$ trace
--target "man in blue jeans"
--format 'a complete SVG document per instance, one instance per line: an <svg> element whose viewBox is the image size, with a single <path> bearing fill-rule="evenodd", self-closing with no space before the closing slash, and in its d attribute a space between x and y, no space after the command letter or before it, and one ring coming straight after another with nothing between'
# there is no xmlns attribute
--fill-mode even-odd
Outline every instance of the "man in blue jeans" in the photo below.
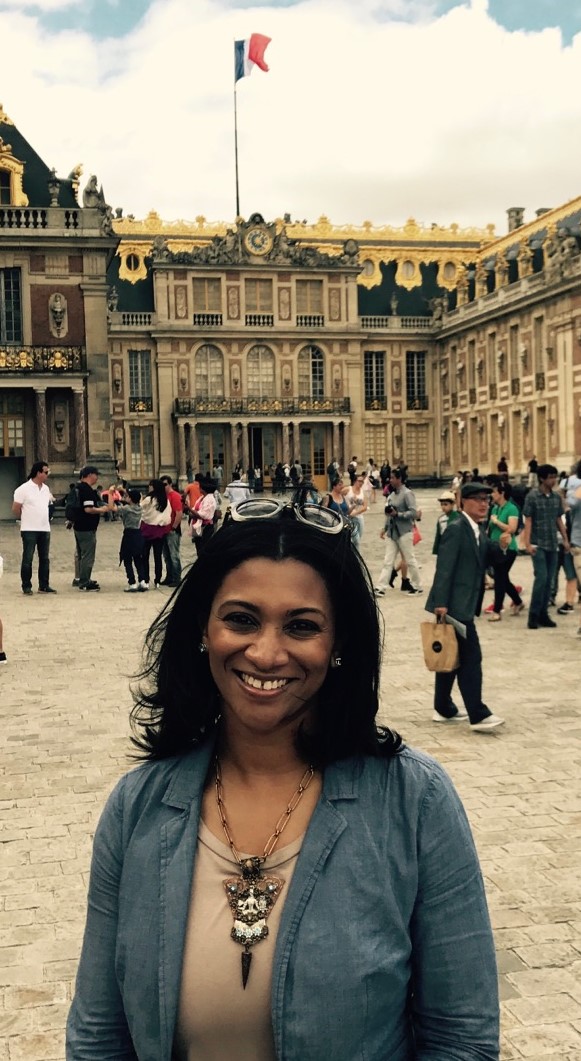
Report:
<svg viewBox="0 0 581 1061"><path fill-rule="evenodd" d="M537 629L541 627L553 628L558 625L548 615L549 601L558 558L557 530L561 535L564 552L570 552L570 546L563 516L564 509L562 497L554 490L557 480L557 468L549 464L544 464L539 466L537 471L539 486L530 490L526 497L523 510L524 520L523 544L525 549L532 557L533 562L534 580L529 610L528 629Z"/></svg>
<svg viewBox="0 0 581 1061"><path fill-rule="evenodd" d="M12 509L20 523L22 545L21 578L22 590L25 595L32 595L32 565L35 549L38 555L38 589L40 593L52 594L56 592L49 584L49 558L50 536L49 505L53 500L52 495L46 483L49 473L48 464L44 461L38 461L33 464L27 481L17 488L14 494Z"/></svg>

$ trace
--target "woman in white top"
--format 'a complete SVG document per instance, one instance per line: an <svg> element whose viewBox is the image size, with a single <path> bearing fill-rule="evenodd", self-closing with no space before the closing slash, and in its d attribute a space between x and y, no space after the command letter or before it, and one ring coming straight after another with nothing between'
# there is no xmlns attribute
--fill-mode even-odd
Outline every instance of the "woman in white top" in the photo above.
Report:
<svg viewBox="0 0 581 1061"><path fill-rule="evenodd" d="M148 590L150 585L149 564L149 559L152 549L154 557L154 588L158 588L162 580L162 568L163 538L170 532L172 514L171 507L166 492L165 485L160 479L154 479L149 482L147 495L141 500L142 518L140 529L141 533L144 538L144 564L145 578L140 584L140 590Z"/></svg>

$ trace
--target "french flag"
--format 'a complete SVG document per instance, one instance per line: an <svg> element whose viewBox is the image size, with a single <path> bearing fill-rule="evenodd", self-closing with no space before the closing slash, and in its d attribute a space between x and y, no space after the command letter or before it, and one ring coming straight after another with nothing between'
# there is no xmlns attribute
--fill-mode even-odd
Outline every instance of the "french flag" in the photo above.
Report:
<svg viewBox="0 0 581 1061"><path fill-rule="evenodd" d="M254 33L247 39L234 41L235 53L235 83L240 79L251 74L253 67L257 66L266 73L269 69L263 56L271 38L261 34Z"/></svg>

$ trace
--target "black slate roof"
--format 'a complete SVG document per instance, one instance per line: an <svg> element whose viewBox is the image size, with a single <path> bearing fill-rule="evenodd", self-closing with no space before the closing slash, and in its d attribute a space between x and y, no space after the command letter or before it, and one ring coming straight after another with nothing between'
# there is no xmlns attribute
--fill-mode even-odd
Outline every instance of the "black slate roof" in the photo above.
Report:
<svg viewBox="0 0 581 1061"><path fill-rule="evenodd" d="M11 145L12 155L18 160L25 164L23 179L23 189L29 201L29 207L48 207L50 203L50 196L48 188L48 183L51 173L50 169L19 131L16 126L0 120L0 136L6 144ZM59 178L60 182L58 205L65 208L74 207L78 205L73 192L72 180Z"/></svg>

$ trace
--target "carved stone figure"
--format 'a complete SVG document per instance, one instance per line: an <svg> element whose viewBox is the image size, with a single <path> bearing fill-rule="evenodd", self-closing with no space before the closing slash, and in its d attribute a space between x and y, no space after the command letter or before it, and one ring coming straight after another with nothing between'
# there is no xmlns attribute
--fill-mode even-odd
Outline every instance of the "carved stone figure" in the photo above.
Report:
<svg viewBox="0 0 581 1061"><path fill-rule="evenodd" d="M49 300L49 326L51 334L57 338L63 337L68 332L67 315L67 308L66 299L59 293L54 293Z"/></svg>
<svg viewBox="0 0 581 1061"><path fill-rule="evenodd" d="M279 291L279 315L280 319L285 321L290 319L290 290L287 288L281 288Z"/></svg>
<svg viewBox="0 0 581 1061"><path fill-rule="evenodd" d="M108 290L107 299L108 310L111 312L116 312L117 310L119 300L119 296L115 286L111 286Z"/></svg>
<svg viewBox="0 0 581 1061"><path fill-rule="evenodd" d="M448 309L448 299L447 294L443 296L434 298L428 301L429 306L432 312L432 324L441 324L444 316Z"/></svg>
<svg viewBox="0 0 581 1061"><path fill-rule="evenodd" d="M98 183L96 175L91 175L83 191L82 197L84 208L98 208L100 204L100 196L98 187Z"/></svg>
<svg viewBox="0 0 581 1061"><path fill-rule="evenodd" d="M230 319L237 319L239 316L239 295L237 287L229 287L227 292L228 308L228 315Z"/></svg>
<svg viewBox="0 0 581 1061"><path fill-rule="evenodd" d="M508 263L506 259L503 255L499 254L498 253L495 264L495 272L496 286L499 287L507 283L509 268Z"/></svg>

